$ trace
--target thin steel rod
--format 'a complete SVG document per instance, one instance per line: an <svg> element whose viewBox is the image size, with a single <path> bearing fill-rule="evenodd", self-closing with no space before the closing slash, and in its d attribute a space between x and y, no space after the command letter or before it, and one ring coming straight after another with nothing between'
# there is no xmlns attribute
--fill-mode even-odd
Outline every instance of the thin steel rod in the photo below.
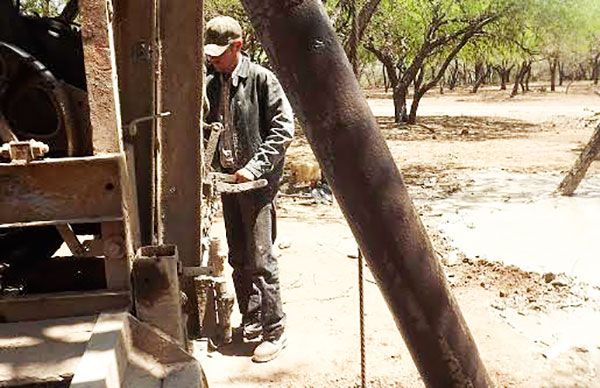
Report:
<svg viewBox="0 0 600 388"><path fill-rule="evenodd" d="M361 388L366 388L366 346L365 342L364 301L364 259L362 253L359 248L358 253L358 271L359 293L359 323L360 335L361 379Z"/></svg>

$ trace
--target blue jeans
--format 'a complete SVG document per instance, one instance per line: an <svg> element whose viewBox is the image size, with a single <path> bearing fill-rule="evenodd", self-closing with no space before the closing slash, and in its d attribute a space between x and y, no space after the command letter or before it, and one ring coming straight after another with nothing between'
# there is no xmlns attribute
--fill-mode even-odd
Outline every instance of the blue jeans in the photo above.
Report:
<svg viewBox="0 0 600 388"><path fill-rule="evenodd" d="M229 252L228 256L229 262L233 269L233 279L239 308L243 318L243 324L261 322L263 329L263 338L268 339L278 338L283 333L285 322L285 315L282 308L277 260L272 253L272 245L276 236L276 216L273 202L259 190L238 194L222 194L223 209Z"/></svg>

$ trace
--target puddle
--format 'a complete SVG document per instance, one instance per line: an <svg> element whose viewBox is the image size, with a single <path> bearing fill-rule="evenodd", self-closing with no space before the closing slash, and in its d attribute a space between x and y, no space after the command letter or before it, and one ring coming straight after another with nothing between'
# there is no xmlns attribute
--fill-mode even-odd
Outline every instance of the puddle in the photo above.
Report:
<svg viewBox="0 0 600 388"><path fill-rule="evenodd" d="M595 244L600 238L600 175L586 177L573 197L554 196L553 192L560 182L562 175L547 173L528 174L507 172L500 170L486 170L467 173L462 177L468 184L460 191L447 198L430 203L431 211L425 214L429 222L434 224L460 249L469 257L495 260L527 270L542 272L563 272L591 284L600 285L600 251Z"/></svg>

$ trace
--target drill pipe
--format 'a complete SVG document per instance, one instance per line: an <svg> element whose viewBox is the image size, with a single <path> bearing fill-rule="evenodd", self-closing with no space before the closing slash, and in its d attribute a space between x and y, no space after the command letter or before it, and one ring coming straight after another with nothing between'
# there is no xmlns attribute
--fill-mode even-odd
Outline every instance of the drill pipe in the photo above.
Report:
<svg viewBox="0 0 600 388"><path fill-rule="evenodd" d="M391 311L425 383L428 387L487 387L491 384L471 334L450 291L429 239L409 197L401 175L380 131L323 7L318 0L242 0L243 4L277 74L300 120L310 144Z"/></svg>

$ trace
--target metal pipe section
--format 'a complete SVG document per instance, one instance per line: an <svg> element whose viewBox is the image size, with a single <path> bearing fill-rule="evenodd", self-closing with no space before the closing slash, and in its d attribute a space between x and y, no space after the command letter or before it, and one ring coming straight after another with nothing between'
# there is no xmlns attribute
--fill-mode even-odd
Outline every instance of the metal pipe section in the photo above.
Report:
<svg viewBox="0 0 600 388"><path fill-rule="evenodd" d="M430 387L487 387L491 384L471 334L448 287L442 270L426 233L409 197L401 175L384 140L322 5L318 0L243 0L244 5L274 68L285 89L306 132L307 137L372 272L375 277L426 385Z"/></svg>

